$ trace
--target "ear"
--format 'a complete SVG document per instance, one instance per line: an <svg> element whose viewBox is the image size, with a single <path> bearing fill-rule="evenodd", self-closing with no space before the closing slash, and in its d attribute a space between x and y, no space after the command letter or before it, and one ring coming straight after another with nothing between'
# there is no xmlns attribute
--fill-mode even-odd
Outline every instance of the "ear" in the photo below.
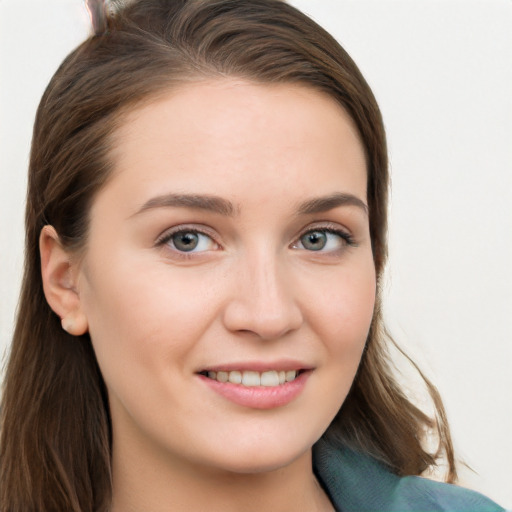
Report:
<svg viewBox="0 0 512 512"><path fill-rule="evenodd" d="M77 284L77 265L72 259L70 254L62 245L55 229L48 225L41 230L39 242L43 288L46 299L51 308L61 319L63 329L75 336L82 335L88 331L88 323L87 318L82 309Z"/></svg>

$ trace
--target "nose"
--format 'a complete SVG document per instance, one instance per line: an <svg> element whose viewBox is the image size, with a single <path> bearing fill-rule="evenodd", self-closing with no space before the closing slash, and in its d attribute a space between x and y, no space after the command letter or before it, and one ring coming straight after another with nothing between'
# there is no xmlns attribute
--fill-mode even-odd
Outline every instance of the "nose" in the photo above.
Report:
<svg viewBox="0 0 512 512"><path fill-rule="evenodd" d="M285 263L269 257L259 257L245 260L233 275L232 285L233 291L224 311L223 321L227 329L233 332L251 333L262 339L269 340L281 338L292 331L296 330L303 324L303 313L297 300L296 289L296 284L290 269L286 268Z"/></svg>

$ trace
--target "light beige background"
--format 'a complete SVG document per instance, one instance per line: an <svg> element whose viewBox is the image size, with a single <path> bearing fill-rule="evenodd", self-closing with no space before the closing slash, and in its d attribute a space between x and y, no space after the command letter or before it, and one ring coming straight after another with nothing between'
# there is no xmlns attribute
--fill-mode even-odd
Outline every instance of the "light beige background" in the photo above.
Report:
<svg viewBox="0 0 512 512"><path fill-rule="evenodd" d="M512 2L508 0L292 0L336 36L359 65L374 90L383 112L389 139L393 181L390 235L390 263L386 280L386 309L389 326L399 342L407 347L438 386L446 403L459 455L479 474L464 472L462 481L512 509L512 191ZM27 164L33 116L44 87L64 56L88 34L88 20L81 0L0 0L0 351L5 352L9 344L22 267L23 215Z"/></svg>

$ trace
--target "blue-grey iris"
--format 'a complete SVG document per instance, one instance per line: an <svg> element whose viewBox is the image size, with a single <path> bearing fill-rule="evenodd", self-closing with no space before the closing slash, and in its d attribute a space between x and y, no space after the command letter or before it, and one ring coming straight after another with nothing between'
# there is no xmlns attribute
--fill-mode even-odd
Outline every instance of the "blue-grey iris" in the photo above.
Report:
<svg viewBox="0 0 512 512"><path fill-rule="evenodd" d="M322 250L326 246L327 242L327 233L320 231L312 231L314 232L309 232L303 235L300 239L302 244L304 248L308 250L317 251Z"/></svg>
<svg viewBox="0 0 512 512"><path fill-rule="evenodd" d="M189 252L193 250L198 246L199 240L199 234L192 232L180 232L172 235L172 242L177 250L185 252Z"/></svg>

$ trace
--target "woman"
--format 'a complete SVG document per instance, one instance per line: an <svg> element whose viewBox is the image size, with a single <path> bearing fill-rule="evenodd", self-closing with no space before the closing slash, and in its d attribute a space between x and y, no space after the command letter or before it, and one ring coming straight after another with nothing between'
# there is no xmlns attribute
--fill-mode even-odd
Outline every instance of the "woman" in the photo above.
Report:
<svg viewBox="0 0 512 512"><path fill-rule="evenodd" d="M278 0L198 1L137 0L107 16L99 2L92 7L96 33L65 60L49 85L38 109L30 164L25 277L2 407L1 510L262 510L502 510L478 493L413 477L446 459L449 482L456 478L452 446L440 399L427 381L438 416L432 421L406 398L391 372L379 302L379 283L386 257L387 162L384 129L374 97L354 63L339 45L314 22ZM427 428L436 428L440 447L431 454L422 445Z"/></svg>

